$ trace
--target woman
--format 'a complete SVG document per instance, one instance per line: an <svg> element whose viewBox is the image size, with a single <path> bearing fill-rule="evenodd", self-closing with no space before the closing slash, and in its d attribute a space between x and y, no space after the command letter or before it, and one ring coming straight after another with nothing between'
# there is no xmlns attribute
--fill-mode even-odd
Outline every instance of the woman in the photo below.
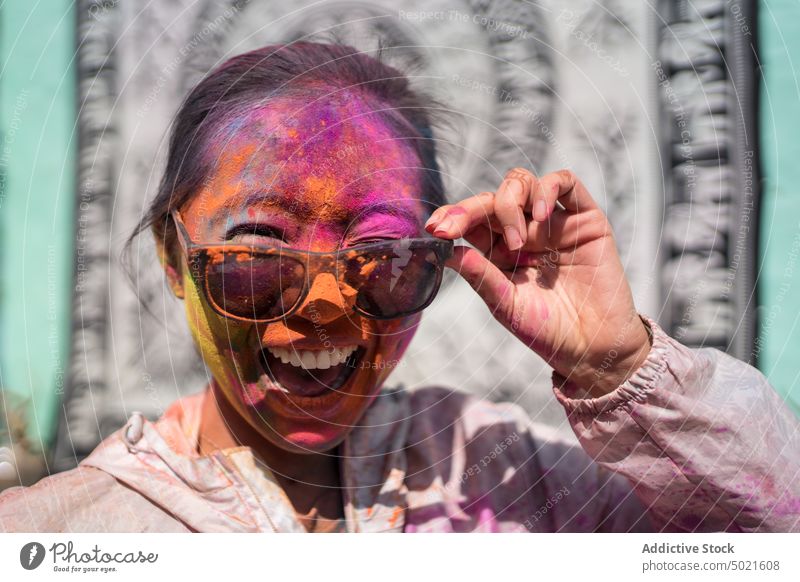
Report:
<svg viewBox="0 0 800 582"><path fill-rule="evenodd" d="M653 320L637 315L607 220L579 180L567 170L539 177L524 169L512 169L495 190L446 205L426 105L397 70L346 47L299 42L285 47L268 47L233 58L214 71L192 91L177 114L161 188L137 232L152 229L170 288L184 303L192 335L214 379L204 393L177 401L157 423L136 415L73 470L0 495L0 529L11 531L470 531L800 530L798 423L757 371L713 349L691 350L668 338ZM422 311L435 296L445 266L460 272L506 328L554 367L554 394L564 408L584 450L554 440L513 405L495 405L447 389L380 390L412 339ZM452 245L461 236L473 246Z"/></svg>

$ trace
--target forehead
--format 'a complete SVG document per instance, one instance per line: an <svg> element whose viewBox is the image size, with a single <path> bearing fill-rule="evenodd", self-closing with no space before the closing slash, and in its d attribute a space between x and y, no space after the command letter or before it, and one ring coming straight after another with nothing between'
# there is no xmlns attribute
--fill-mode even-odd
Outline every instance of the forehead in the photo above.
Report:
<svg viewBox="0 0 800 582"><path fill-rule="evenodd" d="M394 132L372 104L351 93L343 93L315 100L311 99L283 98L272 100L268 105L231 118L223 127L211 148L213 171L203 194L212 207L231 212L255 204L288 207L295 216L323 220L346 221L371 209L393 207L398 210L417 214L422 211L421 172L420 163L411 143Z"/></svg>

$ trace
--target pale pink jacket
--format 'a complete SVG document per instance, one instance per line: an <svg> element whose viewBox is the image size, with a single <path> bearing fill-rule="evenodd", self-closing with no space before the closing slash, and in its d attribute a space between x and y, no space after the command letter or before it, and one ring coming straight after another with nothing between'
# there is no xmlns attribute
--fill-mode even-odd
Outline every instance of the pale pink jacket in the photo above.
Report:
<svg viewBox="0 0 800 582"><path fill-rule="evenodd" d="M341 467L347 530L355 532L588 531L800 531L800 434L798 422L758 371L714 349L689 350L669 337L650 319L654 346L645 364L613 393L598 399L587 398L568 385L554 388L583 449L552 438L548 429L532 424L518 406L492 404L461 393L438 388L383 392L344 443ZM270 473L258 467L249 448L239 447L200 457L196 452L200 410L205 393L179 400L154 424L137 415L100 445L76 469L49 477L28 488L17 487L0 494L0 531L57 532L302 532L290 503Z"/></svg>

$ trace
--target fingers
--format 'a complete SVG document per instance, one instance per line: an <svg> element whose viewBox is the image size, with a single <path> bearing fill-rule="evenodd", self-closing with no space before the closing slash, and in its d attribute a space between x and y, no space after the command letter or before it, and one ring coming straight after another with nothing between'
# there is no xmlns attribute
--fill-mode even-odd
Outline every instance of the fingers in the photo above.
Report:
<svg viewBox="0 0 800 582"><path fill-rule="evenodd" d="M457 204L443 206L433 213L424 229L440 238L453 239L466 236L479 225L501 233L509 250L514 251L524 248L528 250L538 250L546 247L549 241L559 238L565 231L565 227L586 213L602 213L588 191L570 170L562 170L546 175L539 179L527 170L517 168L510 170L496 193L486 192L468 198ZM564 210L554 214L558 202ZM529 212L533 220L525 220Z"/></svg>
<svg viewBox="0 0 800 582"><path fill-rule="evenodd" d="M514 168L507 173L496 194L494 208L495 214L503 229L503 234L507 245L510 250L517 250L523 246L526 241L527 230L525 217L523 212L529 201L531 193L537 184L536 178L528 171L518 168Z"/></svg>
<svg viewBox="0 0 800 582"><path fill-rule="evenodd" d="M489 260L508 275L512 274L519 269L530 267L539 267L546 264L558 263L559 253L554 250L547 250L542 252L516 251L510 251L505 243L501 233L496 232L484 225L479 225L462 237ZM529 230L529 242L533 240Z"/></svg>
<svg viewBox="0 0 800 582"><path fill-rule="evenodd" d="M485 255L489 254L498 242L500 235L492 231L492 229L485 225L481 224L475 227L465 234L463 238Z"/></svg>
<svg viewBox="0 0 800 582"><path fill-rule="evenodd" d="M506 313L495 313L499 310L505 310L504 306L513 305L514 285L500 269L477 250L469 247L459 245L454 248L454 255L446 262L447 266L457 271L478 294L497 317L502 317Z"/></svg>
<svg viewBox="0 0 800 582"><path fill-rule="evenodd" d="M536 188L532 190L531 197L532 215L535 222L544 222L548 220L554 211L556 202L560 193L560 188L557 176L556 174L547 174L538 181Z"/></svg>
<svg viewBox="0 0 800 582"><path fill-rule="evenodd" d="M566 210L575 213L598 209L598 207L586 188L573 172L569 170L561 170L547 175L541 179L542 191L551 214L556 200L562 204Z"/></svg>
<svg viewBox="0 0 800 582"><path fill-rule="evenodd" d="M494 194L490 192L484 192L474 196L470 197L456 204L442 206L433 213L426 223L425 230L440 238L453 239L461 237L479 225L488 225L494 215Z"/></svg>

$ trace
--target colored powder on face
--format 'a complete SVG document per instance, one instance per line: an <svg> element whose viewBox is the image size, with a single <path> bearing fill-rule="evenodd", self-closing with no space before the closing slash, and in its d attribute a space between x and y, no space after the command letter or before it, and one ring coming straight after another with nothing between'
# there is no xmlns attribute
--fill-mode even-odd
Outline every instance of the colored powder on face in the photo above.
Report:
<svg viewBox="0 0 800 582"><path fill-rule="evenodd" d="M275 225L279 217L288 229L284 243L291 248L330 252L340 247L347 236L401 238L420 232L422 211L419 161L411 147L393 134L362 100L349 97L316 104L278 98L244 120L236 119L211 147L215 169L206 186L187 206L184 216L192 240L207 242L224 241L226 232L239 224ZM413 336L419 316L389 321L366 320L345 309L355 301L357 290L343 283L325 275L310 282L309 298L342 308L340 317L325 325L368 349L370 366L355 370L348 384L346 402L334 420L323 422L285 418L271 410L257 408L266 401L257 381L260 369L255 355L260 345L289 346L298 341L315 341L318 333L302 308L289 318L257 326L229 320L210 311L187 274L185 278L187 313L194 338L211 372L228 398L238 399L265 438L285 447L284 439L296 439L322 449L348 431L375 396ZM386 203L412 211L410 219L398 213L377 214L373 208ZM374 260L361 265L361 275L366 278L380 265ZM294 304L297 289L284 291L286 305ZM256 195L269 197L260 203L246 202Z"/></svg>
<svg viewBox="0 0 800 582"><path fill-rule="evenodd" d="M205 194L208 216L222 209L231 213L247 191L273 191L291 196L290 212L307 209L313 213L315 221L323 232L327 223L345 220L363 208L368 210L372 204L393 200L421 213L419 162L412 148L396 139L392 133L361 99L341 97L334 103L315 104L304 107L295 100L277 99L265 108L251 113L246 124L235 134L220 138L219 148L222 153L217 165L217 170ZM351 123L338 122L318 134L300 135L297 127L311 127L327 117L358 120ZM296 122L296 127L289 127L288 118Z"/></svg>
<svg viewBox="0 0 800 582"><path fill-rule="evenodd" d="M378 262L374 260L365 263L360 267L359 275L365 278L370 276L375 270L378 266Z"/></svg>
<svg viewBox="0 0 800 582"><path fill-rule="evenodd" d="M224 329L215 329L214 324L226 323L217 318L209 318L208 311L196 285L189 273L189 269L184 267L183 286L187 320L191 334L206 365L213 371L221 371L225 369L228 361L220 347L221 341L230 345L243 344L245 334L235 325L229 325Z"/></svg>
<svg viewBox="0 0 800 582"><path fill-rule="evenodd" d="M306 300L307 303L316 302L325 302L330 305L334 305L345 308L344 298L340 290L338 281L331 273L321 273L314 278Z"/></svg>
<svg viewBox="0 0 800 582"><path fill-rule="evenodd" d="M352 213L352 209L345 204L337 203L337 197L342 189L342 183L333 176L329 175L324 177L310 176L304 179L302 187L305 199L311 204L318 208L317 216L320 221L339 221L344 220Z"/></svg>

